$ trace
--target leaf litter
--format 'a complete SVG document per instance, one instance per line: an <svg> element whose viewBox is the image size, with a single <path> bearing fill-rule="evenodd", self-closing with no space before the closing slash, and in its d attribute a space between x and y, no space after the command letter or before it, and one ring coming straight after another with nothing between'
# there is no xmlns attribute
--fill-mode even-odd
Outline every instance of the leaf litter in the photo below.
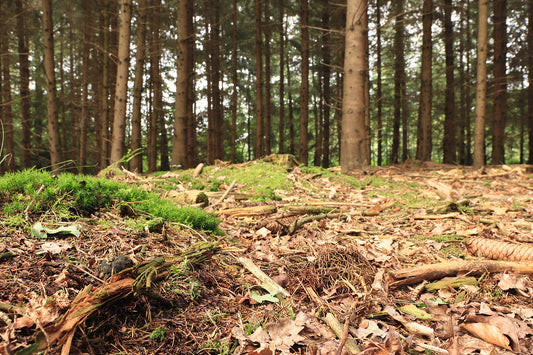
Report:
<svg viewBox="0 0 533 355"><path fill-rule="evenodd" d="M284 166L286 184L260 192L277 198L259 198L247 181L229 175L234 171L247 171L251 163L205 169L187 183L179 172L147 177L131 173L114 177L154 190L170 180L175 192L189 191L194 181L202 177L221 190L208 196L211 205L203 208L218 215L224 236L205 234L176 223L165 222L154 229L133 227L130 219L121 215L119 208L97 212L91 217L60 226L64 232L60 239L52 233L57 225L39 226L39 230L48 231L47 240L34 239L28 229L2 225L0 244L0 354L69 351L73 354L134 353L288 354L293 353L325 354L348 353L379 354L408 354L533 353L533 312L530 301L533 295L532 266L529 257L533 216L533 185L528 165L489 167L480 170L429 163L373 168L344 179L335 169L319 170ZM117 274L98 274L99 266L125 256L135 265ZM267 183L273 164L256 162L268 166L262 178Z"/></svg>

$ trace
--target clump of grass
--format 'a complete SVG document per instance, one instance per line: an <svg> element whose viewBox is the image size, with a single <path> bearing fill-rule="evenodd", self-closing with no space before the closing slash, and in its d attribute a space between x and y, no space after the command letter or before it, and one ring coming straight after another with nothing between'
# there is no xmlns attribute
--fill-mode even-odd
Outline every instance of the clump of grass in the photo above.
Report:
<svg viewBox="0 0 533 355"><path fill-rule="evenodd" d="M89 216L100 210L108 210L118 204L129 204L133 208L156 217L160 217L172 222L182 223L197 229L220 233L218 226L219 221L214 216L198 208L179 208L170 201L160 198L157 194L149 192L143 189L110 179L65 173L55 177L45 171L31 169L13 173L9 173L0 178L0 208L4 215L11 216L24 212L35 215L40 215L51 211L56 214L64 217Z"/></svg>

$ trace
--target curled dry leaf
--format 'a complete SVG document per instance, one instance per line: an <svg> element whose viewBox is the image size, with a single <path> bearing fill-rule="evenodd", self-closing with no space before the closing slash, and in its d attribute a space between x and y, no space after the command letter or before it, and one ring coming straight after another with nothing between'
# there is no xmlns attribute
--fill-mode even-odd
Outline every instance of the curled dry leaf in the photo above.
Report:
<svg viewBox="0 0 533 355"><path fill-rule="evenodd" d="M515 352L519 352L519 348L518 331L512 320L506 317L498 316L486 317L488 316L472 316L467 319L467 323L462 324L461 328L467 331L473 335L490 343Z"/></svg>

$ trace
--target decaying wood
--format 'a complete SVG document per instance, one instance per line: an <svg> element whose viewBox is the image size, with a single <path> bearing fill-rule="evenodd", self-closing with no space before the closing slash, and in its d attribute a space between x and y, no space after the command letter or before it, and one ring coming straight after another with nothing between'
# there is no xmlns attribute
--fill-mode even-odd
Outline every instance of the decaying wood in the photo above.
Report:
<svg viewBox="0 0 533 355"><path fill-rule="evenodd" d="M234 180L226 190L223 194L212 206L215 206L221 203L227 196L231 190L232 190L236 183L236 180Z"/></svg>
<svg viewBox="0 0 533 355"><path fill-rule="evenodd" d="M432 280L463 274L475 276L488 272L490 273L503 272L514 272L520 274L533 274L533 263L524 263L500 261L483 261L467 262L454 261L437 264L426 265L407 269L396 270L389 273L393 280L389 285L392 288L419 283L425 280Z"/></svg>
<svg viewBox="0 0 533 355"><path fill-rule="evenodd" d="M263 283L260 286L269 292L270 294L275 295L279 294L286 298L290 296L290 293L277 283L271 278L262 271L258 266L254 264L252 260L243 257L239 257L238 260L242 265Z"/></svg>
<svg viewBox="0 0 533 355"><path fill-rule="evenodd" d="M343 326L332 313L327 313L325 317L322 318L328 325L333 331L339 339L342 339L344 327ZM361 352L353 339L347 338L344 347L350 354L356 354Z"/></svg>
<svg viewBox="0 0 533 355"><path fill-rule="evenodd" d="M262 206L257 206L237 208L226 209L215 212L217 216L223 215L235 217L241 217L257 215L262 215L275 213L277 210L277 206L267 205Z"/></svg>
<svg viewBox="0 0 533 355"><path fill-rule="evenodd" d="M202 172L204 165L205 164L201 163L199 164L198 164L193 173L192 177L195 178L199 176Z"/></svg>

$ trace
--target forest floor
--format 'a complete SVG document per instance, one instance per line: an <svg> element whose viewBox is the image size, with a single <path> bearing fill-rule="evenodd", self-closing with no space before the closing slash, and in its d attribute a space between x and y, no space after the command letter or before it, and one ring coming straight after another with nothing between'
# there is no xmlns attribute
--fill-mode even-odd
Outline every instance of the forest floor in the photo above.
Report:
<svg viewBox="0 0 533 355"><path fill-rule="evenodd" d="M148 177L128 173L114 178L149 189L166 186L161 198L187 197L193 187L214 190L205 209L218 215L223 236L196 231L174 223L164 223L155 228L133 229L130 217L116 209L97 212L90 218L74 221L82 234L44 240L34 239L27 229L1 225L0 235L0 354L30 354L49 342L48 353L103 354L335 354L342 346L344 353L385 354L533 354L533 282L529 275L533 273L533 183L531 167L521 165L489 167L477 171L468 167L410 163L398 166L374 167L346 178L336 170L283 166L257 161L243 164L206 167L199 177L183 179L179 171ZM155 260L173 261L175 265L164 270L156 268L150 283L135 293L131 269L107 279L101 267L122 254L138 265ZM261 167L260 174L247 178L248 171ZM198 253L183 254L192 248Z"/></svg>

